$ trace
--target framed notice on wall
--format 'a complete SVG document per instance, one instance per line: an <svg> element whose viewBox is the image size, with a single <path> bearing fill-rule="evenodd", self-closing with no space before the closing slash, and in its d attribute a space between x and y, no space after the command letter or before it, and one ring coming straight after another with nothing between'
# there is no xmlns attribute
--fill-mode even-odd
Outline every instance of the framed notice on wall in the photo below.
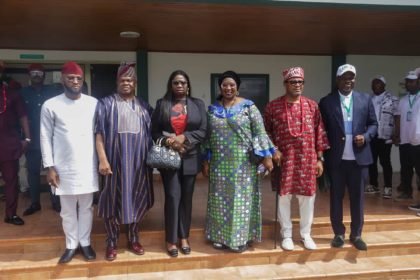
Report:
<svg viewBox="0 0 420 280"><path fill-rule="evenodd" d="M241 84L239 90L239 96L253 101L256 105L262 114L265 107L269 100L269 74L238 74L241 80ZM217 97L220 94L220 90L218 84L218 79L221 75L221 73L212 73L211 76L211 102L214 103Z"/></svg>

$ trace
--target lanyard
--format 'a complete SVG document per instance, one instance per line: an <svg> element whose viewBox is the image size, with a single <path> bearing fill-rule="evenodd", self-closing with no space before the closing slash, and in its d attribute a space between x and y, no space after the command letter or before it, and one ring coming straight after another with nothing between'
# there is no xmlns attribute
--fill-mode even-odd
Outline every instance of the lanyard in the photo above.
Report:
<svg viewBox="0 0 420 280"><path fill-rule="evenodd" d="M409 98L411 97L411 93L408 97L409 101L410 112L413 107L416 101L418 93L416 93L415 95L414 93L414 97L413 99Z"/></svg>
<svg viewBox="0 0 420 280"><path fill-rule="evenodd" d="M344 99L341 95L340 97L341 103L345 110L347 114L347 116L351 116L350 115L352 109L353 101L353 96L350 97L350 102L348 107L346 106L344 102L345 98Z"/></svg>

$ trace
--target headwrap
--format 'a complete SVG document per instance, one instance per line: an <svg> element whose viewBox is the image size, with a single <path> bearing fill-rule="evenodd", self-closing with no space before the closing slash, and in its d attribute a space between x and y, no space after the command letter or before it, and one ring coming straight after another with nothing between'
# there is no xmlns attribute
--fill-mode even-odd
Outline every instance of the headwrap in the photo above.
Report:
<svg viewBox="0 0 420 280"><path fill-rule="evenodd" d="M221 87L221 83L222 84L224 79L228 78L232 78L236 83L238 89L239 89L241 82L239 75L233 71L229 71L231 70L225 72L219 77L218 82L219 87Z"/></svg>
<svg viewBox="0 0 420 280"><path fill-rule="evenodd" d="M32 63L34 64L30 64L28 68L28 72L34 71L38 70L36 71L40 71L44 72L44 68L42 64L36 63Z"/></svg>
<svg viewBox="0 0 420 280"><path fill-rule="evenodd" d="M84 73L83 72L82 68L75 62L71 61L69 62L68 62L63 65L61 73L64 74L73 74L83 76Z"/></svg>
<svg viewBox="0 0 420 280"><path fill-rule="evenodd" d="M137 65L133 62L122 62L118 69L117 76L117 78L119 78L123 76L126 77L130 77L135 79L137 78L135 66Z"/></svg>
<svg viewBox="0 0 420 280"><path fill-rule="evenodd" d="M304 79L304 71L302 67L291 67L283 70L283 78L285 82L291 78L300 78Z"/></svg>

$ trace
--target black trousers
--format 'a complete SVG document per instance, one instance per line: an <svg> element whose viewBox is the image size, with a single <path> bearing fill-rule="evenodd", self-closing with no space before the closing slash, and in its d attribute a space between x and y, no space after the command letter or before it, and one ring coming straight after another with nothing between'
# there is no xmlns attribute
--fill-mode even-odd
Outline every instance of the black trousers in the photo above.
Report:
<svg viewBox="0 0 420 280"><path fill-rule="evenodd" d="M335 234L345 235L346 228L343 223L343 202L346 185L348 190L350 200L351 230L350 237L361 236L364 222L364 178L367 174L368 170L367 166L359 166L355 160L342 160L339 166L329 169L331 179L330 200L330 218L334 233Z"/></svg>
<svg viewBox="0 0 420 280"><path fill-rule="evenodd" d="M40 182L41 176L40 177L41 169L42 156L40 150L32 149L34 150L28 150L25 155L26 159L28 174L28 182L30 190L31 203L35 205L40 205L40 198L41 186ZM51 201L53 206L60 206L60 201L59 196L53 195L50 190Z"/></svg>
<svg viewBox="0 0 420 280"><path fill-rule="evenodd" d="M377 167L378 159L383 169L384 185L386 187L392 187L392 177L393 171L391 163L391 156L390 158L391 153L392 143L386 144L384 139L379 139L375 137L371 140L370 144L373 158L373 163L369 167L369 180L370 184L378 187L378 165Z"/></svg>
<svg viewBox="0 0 420 280"><path fill-rule="evenodd" d="M164 213L165 215L165 229L166 241L169 243L177 243L179 239L184 239L189 237L189 234L191 222L192 200L196 175L184 175L182 169L178 170L160 170L163 182L165 197Z"/></svg>
<svg viewBox="0 0 420 280"><path fill-rule="evenodd" d="M417 176L420 176L420 145L402 144L399 148L400 153L401 175L401 186L404 193L411 195L413 191L412 187L413 169L415 169Z"/></svg>

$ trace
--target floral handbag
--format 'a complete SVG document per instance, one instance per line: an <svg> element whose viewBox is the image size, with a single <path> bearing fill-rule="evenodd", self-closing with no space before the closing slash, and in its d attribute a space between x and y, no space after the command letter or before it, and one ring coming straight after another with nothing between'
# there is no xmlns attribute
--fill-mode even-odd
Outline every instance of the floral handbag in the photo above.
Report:
<svg viewBox="0 0 420 280"><path fill-rule="evenodd" d="M163 138L159 138L153 145L147 156L146 163L149 167L153 168L162 169L171 169L175 170L180 168L181 164L181 158L178 152L173 150L173 149L162 145Z"/></svg>

